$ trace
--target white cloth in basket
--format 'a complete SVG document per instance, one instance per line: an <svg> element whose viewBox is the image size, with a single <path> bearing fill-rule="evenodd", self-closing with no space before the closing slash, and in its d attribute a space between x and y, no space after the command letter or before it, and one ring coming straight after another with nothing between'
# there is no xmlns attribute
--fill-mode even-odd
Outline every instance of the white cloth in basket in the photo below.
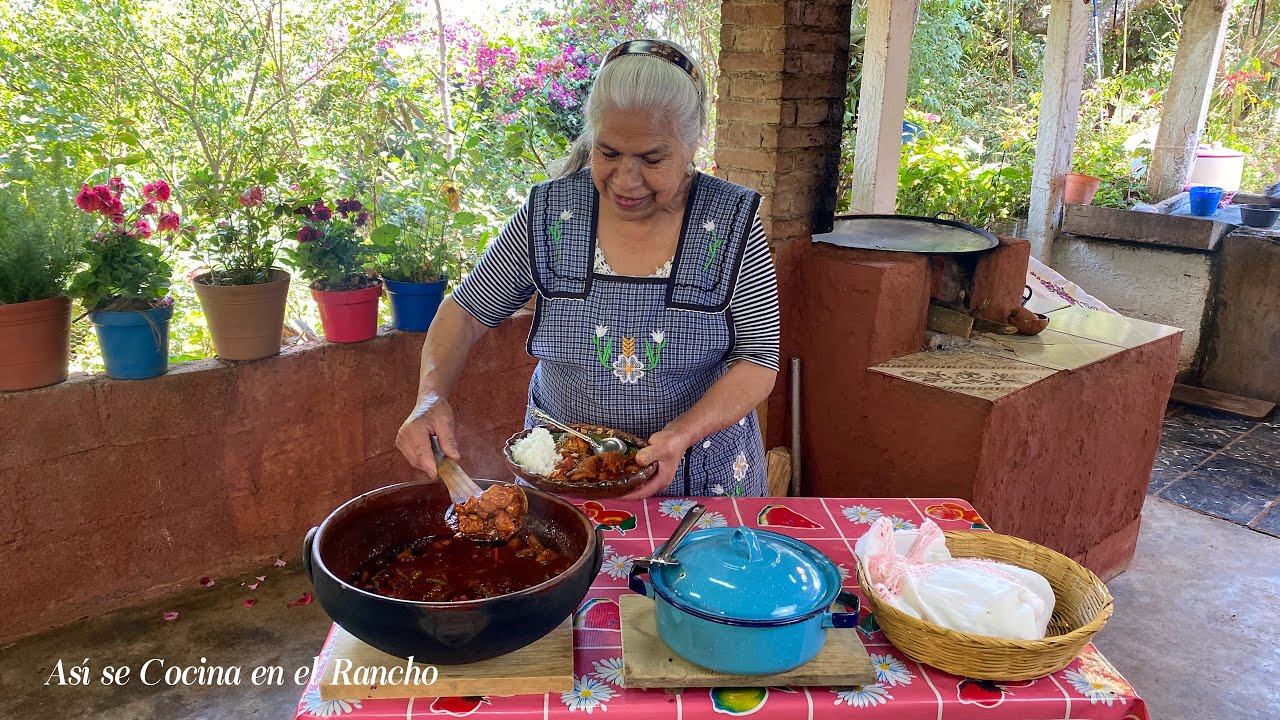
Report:
<svg viewBox="0 0 1280 720"><path fill-rule="evenodd" d="M867 578L880 600L915 618L961 632L1014 640L1038 640L1044 638L1055 600L1051 587L1044 577L1034 571L990 560L952 558L946 548L944 535L934 522L926 520L919 531L893 532L891 520L880 518L855 546L855 553L863 564Z"/></svg>

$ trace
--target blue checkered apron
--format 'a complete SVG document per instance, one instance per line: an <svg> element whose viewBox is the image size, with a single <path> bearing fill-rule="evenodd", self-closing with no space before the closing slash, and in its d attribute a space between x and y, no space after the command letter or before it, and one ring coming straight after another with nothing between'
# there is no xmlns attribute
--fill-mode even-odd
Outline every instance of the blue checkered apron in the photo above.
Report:
<svg viewBox="0 0 1280 720"><path fill-rule="evenodd" d="M587 169L534 187L530 194L527 232L532 273L539 296L527 351L539 360L530 385L530 403L565 421L605 425L647 438L693 406L724 373L734 340L729 305L760 196L754 192L710 176L694 176L670 278L639 278L594 274L593 265L599 199ZM755 411L737 422L695 443L686 453L665 495L765 495L767 486L764 452Z"/></svg>

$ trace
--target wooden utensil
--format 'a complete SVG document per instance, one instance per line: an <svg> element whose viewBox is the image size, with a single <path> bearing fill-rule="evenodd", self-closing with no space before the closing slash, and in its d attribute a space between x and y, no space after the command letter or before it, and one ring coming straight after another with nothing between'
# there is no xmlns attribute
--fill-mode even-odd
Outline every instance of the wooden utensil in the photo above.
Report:
<svg viewBox="0 0 1280 720"><path fill-rule="evenodd" d="M437 468L437 472L449 491L450 497L454 504L462 504L472 497L479 497L482 493L481 489L455 461L443 454L436 437L432 436L431 441Z"/></svg>
<svg viewBox="0 0 1280 720"><path fill-rule="evenodd" d="M459 530L459 513L464 511L459 509L467 502L482 495L483 491L455 461L443 454L436 437L432 436L431 442L437 465L437 472L448 489L452 503L446 511L446 520L450 527L461 537L479 542L505 542L515 533L504 533L493 524L491 516L486 524L488 532L478 533L464 533ZM517 532L528 513L528 499L523 489L517 485L506 483L500 483L514 489L520 505L519 513L511 513ZM495 483L491 488L499 484Z"/></svg>

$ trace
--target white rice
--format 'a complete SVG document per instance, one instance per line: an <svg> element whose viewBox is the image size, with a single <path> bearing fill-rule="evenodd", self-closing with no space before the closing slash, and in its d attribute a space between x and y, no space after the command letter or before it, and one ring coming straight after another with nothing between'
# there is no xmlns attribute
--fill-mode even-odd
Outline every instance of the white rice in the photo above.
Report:
<svg viewBox="0 0 1280 720"><path fill-rule="evenodd" d="M528 472L543 476L549 476L554 471L557 464L561 459L554 439L548 430L541 427L536 427L527 436L518 441L512 446L511 455L516 464Z"/></svg>

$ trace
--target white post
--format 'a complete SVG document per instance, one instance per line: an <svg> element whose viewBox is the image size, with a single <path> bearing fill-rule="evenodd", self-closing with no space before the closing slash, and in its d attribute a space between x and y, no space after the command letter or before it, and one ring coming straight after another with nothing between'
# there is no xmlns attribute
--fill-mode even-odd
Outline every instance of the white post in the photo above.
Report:
<svg viewBox="0 0 1280 720"><path fill-rule="evenodd" d="M862 76L857 113L857 128L852 186L852 208L854 212L892 214L896 208L897 181L901 156L901 142L911 44L920 0L869 0Z"/></svg>
<svg viewBox="0 0 1280 720"><path fill-rule="evenodd" d="M1050 262L1051 245L1061 219L1065 175L1070 169L1079 112L1087 44L1090 34L1091 3L1078 0L1052 0L1047 32L1035 159L1031 187L1028 220L1028 231L1032 255L1043 262Z"/></svg>
<svg viewBox="0 0 1280 720"><path fill-rule="evenodd" d="M1148 189L1154 199L1161 200L1181 192L1186 182L1205 123L1217 69L1226 36L1230 0L1190 0L1186 7L1180 39L1169 87L1165 96L1148 179Z"/></svg>

